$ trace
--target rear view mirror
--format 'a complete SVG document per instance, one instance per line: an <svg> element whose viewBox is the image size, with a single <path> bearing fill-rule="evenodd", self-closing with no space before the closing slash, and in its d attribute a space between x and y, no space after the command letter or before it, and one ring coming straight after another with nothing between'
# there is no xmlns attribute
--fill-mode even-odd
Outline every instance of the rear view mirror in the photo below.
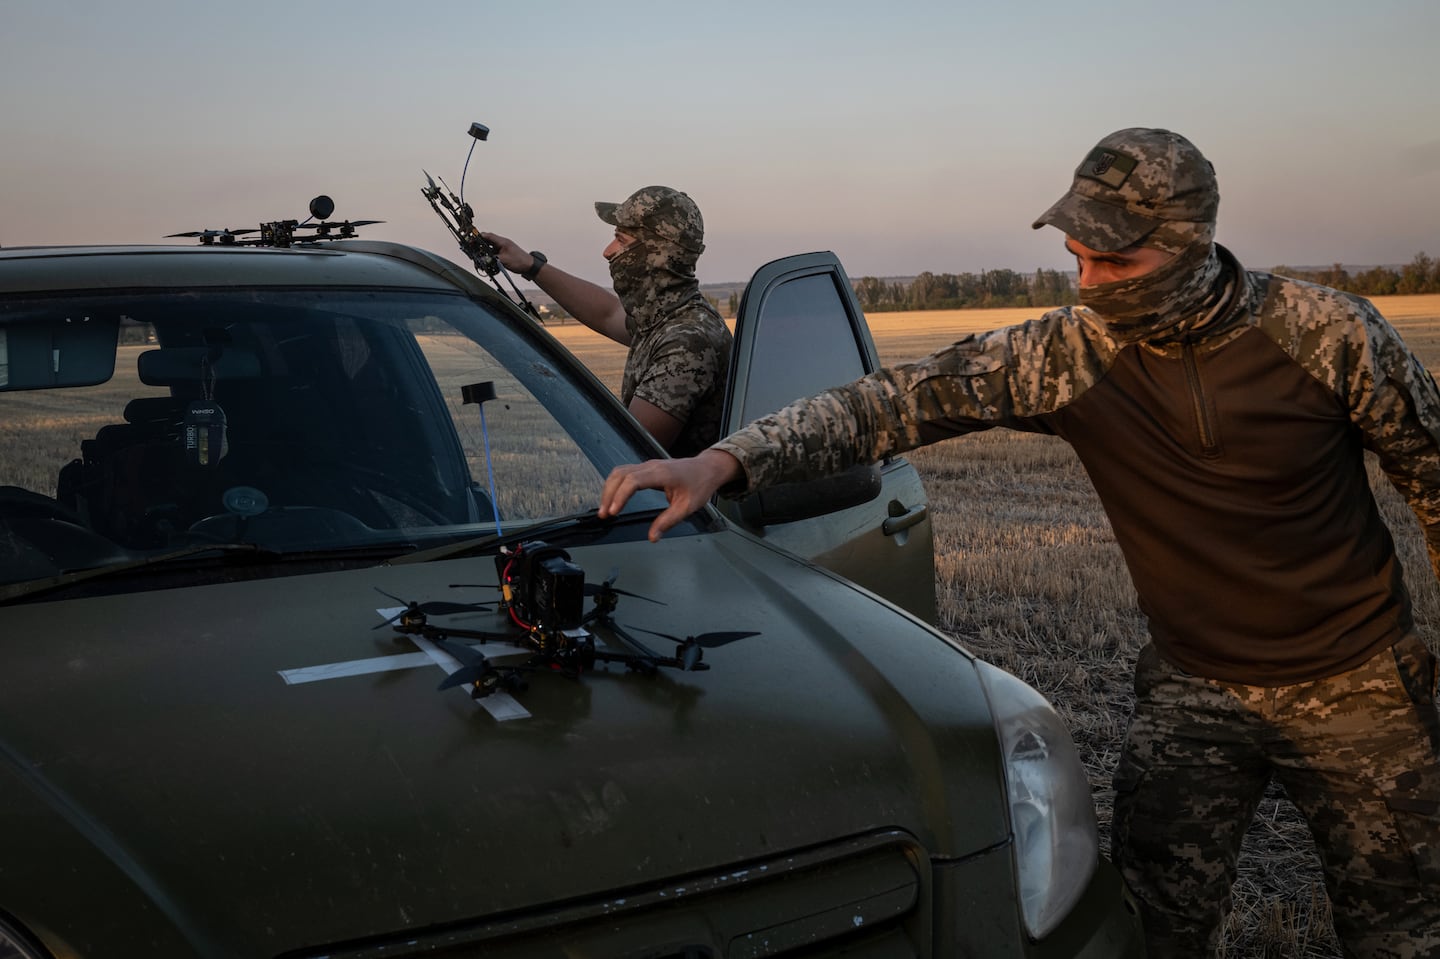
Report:
<svg viewBox="0 0 1440 959"><path fill-rule="evenodd" d="M205 376L221 381L259 378L261 374L259 359L252 351L230 347L222 348L199 346L149 350L140 354L137 360L139 378L144 384L152 386L171 386L198 382Z"/></svg>
<svg viewBox="0 0 1440 959"><path fill-rule="evenodd" d="M64 316L0 326L0 391L25 390L96 385L108 381L114 374L119 325L119 317Z"/></svg>

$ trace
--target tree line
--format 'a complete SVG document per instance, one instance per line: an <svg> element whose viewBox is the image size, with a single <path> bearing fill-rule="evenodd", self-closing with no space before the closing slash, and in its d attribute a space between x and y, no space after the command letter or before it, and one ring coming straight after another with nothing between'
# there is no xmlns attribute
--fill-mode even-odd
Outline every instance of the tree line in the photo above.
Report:
<svg viewBox="0 0 1440 959"><path fill-rule="evenodd" d="M1282 266L1275 267L1271 272L1323 285L1365 297L1393 295L1440 293L1440 262L1421 252L1408 264L1398 269L1387 267L1375 267L1352 274L1338 263L1319 271L1305 271Z"/></svg>
<svg viewBox="0 0 1440 959"><path fill-rule="evenodd" d="M907 281L864 276L852 282L862 310L872 312L1017 307L1054 307L1078 303L1078 290L1070 274L1057 270L1037 269L1032 275L1001 268L977 273L935 273L926 271ZM1274 267L1271 272L1367 297L1390 295L1440 293L1440 262L1421 251L1409 264L1399 268L1378 266L1351 274L1340 264L1321 270L1304 270L1283 266Z"/></svg>
<svg viewBox="0 0 1440 959"><path fill-rule="evenodd" d="M934 273L926 270L908 282L866 276L854 281L853 286L863 311L872 312L1013 307L1049 307L1078 303L1075 285L1067 274L1057 270L1037 269L1033 275L1006 269L998 269L972 273Z"/></svg>

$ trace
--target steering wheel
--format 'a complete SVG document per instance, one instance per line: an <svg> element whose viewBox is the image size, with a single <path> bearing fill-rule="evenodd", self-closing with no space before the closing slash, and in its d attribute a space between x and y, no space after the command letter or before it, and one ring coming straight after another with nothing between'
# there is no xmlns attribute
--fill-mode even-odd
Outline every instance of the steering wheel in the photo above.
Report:
<svg viewBox="0 0 1440 959"><path fill-rule="evenodd" d="M351 513L327 507L290 506L266 508L254 514L226 513L207 516L190 525L187 531L191 536L206 542L232 543L241 541L254 542L270 548L349 545L373 540L375 531Z"/></svg>
<svg viewBox="0 0 1440 959"><path fill-rule="evenodd" d="M18 486L0 486L0 513L10 517L45 518L58 520L82 527L87 527L86 522L76 513L53 498Z"/></svg>
<svg viewBox="0 0 1440 959"><path fill-rule="evenodd" d="M401 524L377 497L394 501L433 525L450 525L458 521L396 475L369 468L343 463L332 466L313 466L289 473L275 485L275 498L297 506L310 506L338 509L355 515L374 529L394 528Z"/></svg>
<svg viewBox="0 0 1440 959"><path fill-rule="evenodd" d="M130 559L134 556L123 547L95 531L76 513L50 497L17 486L0 486L0 515L17 541L45 556L55 569L87 567Z"/></svg>

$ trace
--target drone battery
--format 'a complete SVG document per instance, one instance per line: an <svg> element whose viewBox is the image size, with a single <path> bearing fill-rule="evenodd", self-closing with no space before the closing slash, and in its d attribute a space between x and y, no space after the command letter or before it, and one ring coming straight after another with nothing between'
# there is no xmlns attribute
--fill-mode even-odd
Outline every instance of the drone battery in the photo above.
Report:
<svg viewBox="0 0 1440 959"><path fill-rule="evenodd" d="M224 411L212 401L198 400L190 403L182 420L185 453L190 463L203 467L215 467L227 451L226 420Z"/></svg>
<svg viewBox="0 0 1440 959"><path fill-rule="evenodd" d="M562 555L552 555L538 560L531 569L531 615L535 621L563 630L579 627L583 618L584 571Z"/></svg>

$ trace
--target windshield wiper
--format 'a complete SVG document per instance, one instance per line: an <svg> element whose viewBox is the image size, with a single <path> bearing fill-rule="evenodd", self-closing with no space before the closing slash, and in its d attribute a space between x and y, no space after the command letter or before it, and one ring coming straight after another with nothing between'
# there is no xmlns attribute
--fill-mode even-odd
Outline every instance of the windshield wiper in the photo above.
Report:
<svg viewBox="0 0 1440 959"><path fill-rule="evenodd" d="M559 533L568 538L580 533L593 532L639 522L650 523L661 509L635 511L604 519L598 518L595 506L574 513L556 517L516 529L506 534L493 533L418 551L390 560L387 565L402 565L442 560L487 551L495 551L505 546Z"/></svg>
<svg viewBox="0 0 1440 959"><path fill-rule="evenodd" d="M191 545L163 554L96 567L69 571L45 578L25 581L0 586L0 605L22 598L62 588L77 582L122 574L148 567L166 564L191 556L212 552L243 552L258 560L278 559L283 555L252 543L212 543Z"/></svg>

